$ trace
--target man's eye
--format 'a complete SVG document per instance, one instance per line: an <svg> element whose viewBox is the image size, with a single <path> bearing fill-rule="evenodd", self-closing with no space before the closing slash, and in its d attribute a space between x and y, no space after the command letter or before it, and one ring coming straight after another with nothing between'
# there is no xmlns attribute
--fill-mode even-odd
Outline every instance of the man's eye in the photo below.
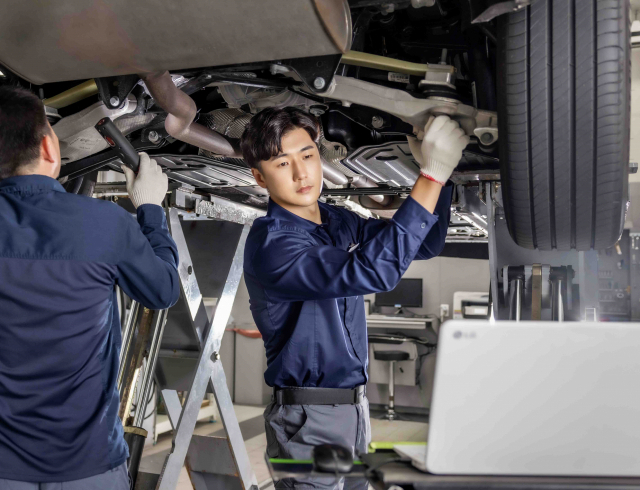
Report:
<svg viewBox="0 0 640 490"><path fill-rule="evenodd" d="M306 160L312 157L314 155L312 154L307 154L309 155L305 155L303 158Z"/></svg>
<svg viewBox="0 0 640 490"><path fill-rule="evenodd" d="M282 162L277 166L282 167L283 167L289 164L287 163L289 162L284 161Z"/></svg>

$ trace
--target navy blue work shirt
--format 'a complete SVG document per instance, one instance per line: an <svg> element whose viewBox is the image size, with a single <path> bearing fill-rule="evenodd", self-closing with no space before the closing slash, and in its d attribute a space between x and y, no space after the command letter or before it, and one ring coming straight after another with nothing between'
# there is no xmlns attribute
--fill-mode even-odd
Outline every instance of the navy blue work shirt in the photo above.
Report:
<svg viewBox="0 0 640 490"><path fill-rule="evenodd" d="M114 286L118 285L132 298L151 309L163 309L175 304L179 295L178 257L176 246L169 234L164 211L160 206L148 204L137 208L138 222L126 211L113 203L68 193L55 179L39 175L10 177L0 181L0 479L39 482L71 481L103 473L124 463L129 455L118 415L119 397L116 385L121 337L119 316Z"/></svg>
<svg viewBox="0 0 640 490"><path fill-rule="evenodd" d="M244 258L245 281L249 292L252 315L264 341L267 357L266 384L278 387L314 387L353 388L367 382L368 349L366 323L363 295L390 290L396 286L413 259L430 259L442 252L449 222L452 187L444 187L433 215L409 196L390 221L363 218L345 209L319 202L322 224L318 225L293 214L270 200L267 215L255 221L247 239Z"/></svg>

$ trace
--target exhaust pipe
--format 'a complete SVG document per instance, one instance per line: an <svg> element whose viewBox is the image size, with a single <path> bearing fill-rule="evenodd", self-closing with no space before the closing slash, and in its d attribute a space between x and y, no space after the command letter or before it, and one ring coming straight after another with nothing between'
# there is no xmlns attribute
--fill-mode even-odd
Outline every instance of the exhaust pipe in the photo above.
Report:
<svg viewBox="0 0 640 490"><path fill-rule="evenodd" d="M334 184L339 185L345 185L349 183L348 178L341 172L333 167L322 157L321 158L322 165L323 171L323 178Z"/></svg>
<svg viewBox="0 0 640 490"><path fill-rule="evenodd" d="M363 175L359 175L356 177L354 177L351 183L354 187L361 188L374 188L379 187L376 182ZM377 194L375 195L368 195L368 197L382 206L388 206L393 200L392 196L384 195Z"/></svg>
<svg viewBox="0 0 640 490"><path fill-rule="evenodd" d="M197 108L193 99L175 86L168 71L163 72L140 75L157 104L168 113L165 123L165 128L168 134L181 141L218 154L230 157L242 158L238 147L234 145L222 135L200 124L193 122L196 116Z"/></svg>

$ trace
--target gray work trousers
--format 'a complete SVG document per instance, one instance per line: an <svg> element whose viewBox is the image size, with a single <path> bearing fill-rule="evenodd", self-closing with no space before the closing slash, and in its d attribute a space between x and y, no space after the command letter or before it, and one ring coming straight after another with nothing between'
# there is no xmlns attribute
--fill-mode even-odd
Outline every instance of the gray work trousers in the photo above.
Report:
<svg viewBox="0 0 640 490"><path fill-rule="evenodd" d="M51 482L43 483L18 481L12 480L0 479L0 490L130 490L130 483L128 474L127 463L123 464L106 472L86 478L64 482Z"/></svg>
<svg viewBox="0 0 640 490"><path fill-rule="evenodd" d="M314 446L327 443L338 444L351 449L353 455L365 454L371 438L368 401L365 396L361 404L347 405L278 405L272 402L264 411L267 445L267 453L270 458L279 458L305 460L311 458L311 453ZM275 489L367 490L368 484L364 478L343 478L337 479L334 475L326 477L285 478L275 484Z"/></svg>

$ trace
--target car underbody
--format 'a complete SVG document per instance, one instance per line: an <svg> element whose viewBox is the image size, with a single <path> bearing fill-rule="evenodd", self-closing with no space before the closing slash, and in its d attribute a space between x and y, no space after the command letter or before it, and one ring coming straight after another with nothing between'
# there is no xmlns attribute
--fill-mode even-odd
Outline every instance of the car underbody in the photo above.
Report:
<svg viewBox="0 0 640 490"><path fill-rule="evenodd" d="M238 151L238 139L251 116L266 107L296 106L318 117L322 130L319 143L324 169L323 199L340 206L346 206L363 215L390 218L408 194L420 170L412 156L406 139L421 130L431 115L447 114L458 121L472 140L451 180L457 185L449 241L487 241L486 219L464 206L470 193L478 196L479 182L499 181L498 141L495 87L492 80L495 39L491 25L483 24L482 29L464 24L469 15L458 2L400 2L352 1L349 11L340 11L341 2L327 3L335 18L351 17L354 31L339 34L352 49L342 53L202 68L95 78L78 86L75 82L44 83L40 87L50 120L60 140L63 161L62 180L71 189L80 189L82 181L98 180L96 192L117 193L114 182L124 180L112 173L96 175L96 170L119 169L120 162L92 126L103 117L110 117L136 148L153 156L166 170L171 181L192 187L196 193L216 196L265 210L268 198L264 189L259 188ZM239 46L239 52L247 51L247 46ZM481 85L474 82L484 74Z"/></svg>
<svg viewBox="0 0 640 490"><path fill-rule="evenodd" d="M27 0L0 19L0 70L7 82L29 87L43 99L49 120L60 140L63 164L60 179L68 191L116 200L127 195L119 157L93 127L101 119L108 116L138 151L145 151L163 166L187 213L184 218L239 216L236 221L249 222L267 209L268 193L258 186L239 151L239 139L251 117L266 107L297 107L317 117L321 130L318 145L323 162L324 187L320 199L367 217L391 218L408 195L420 171L406 139L419 135L430 117L445 114L457 120L471 140L450 180L455 184L447 243L487 243L492 263L492 292L504 312L510 308L510 275L503 266L541 263L566 268L548 277L563 275L565 298L573 272L584 265L582 253L612 247L620 236L628 201L629 109L630 94L628 0L586 0L578 5L572 0L424 0L192 1L182 3L141 1L134 12L124 3L86 5L82 0L64 0L64 8L51 7L42 12ZM41 36L24 37L25 20L48 23ZM524 282L530 284L533 273L524 273Z"/></svg>

